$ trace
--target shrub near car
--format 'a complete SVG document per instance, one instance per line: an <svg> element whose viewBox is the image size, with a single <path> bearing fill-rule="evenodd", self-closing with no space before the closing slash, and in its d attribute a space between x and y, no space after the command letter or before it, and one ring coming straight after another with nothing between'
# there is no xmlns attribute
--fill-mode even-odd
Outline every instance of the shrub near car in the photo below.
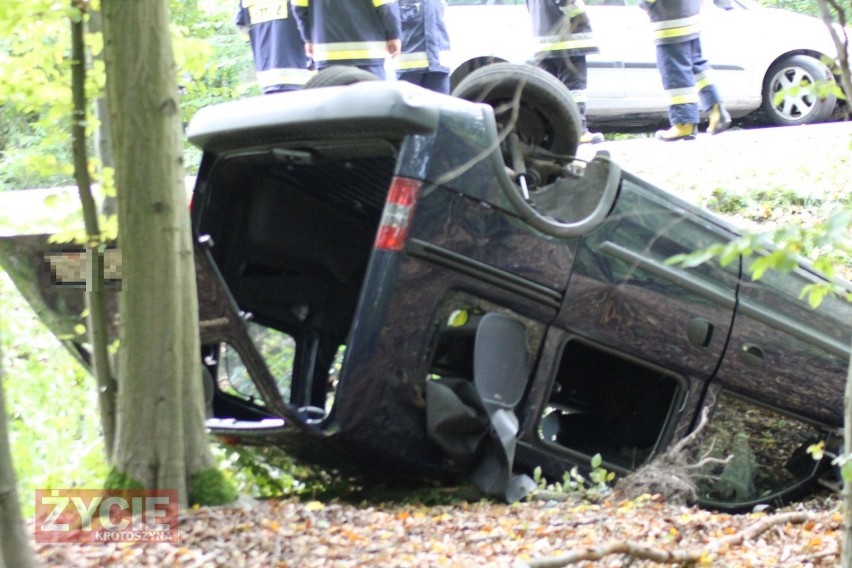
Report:
<svg viewBox="0 0 852 568"><path fill-rule="evenodd" d="M702 50L714 69L714 78L733 118L749 117L772 125L795 125L821 122L831 119L839 99L825 86L834 78L822 59L835 61L837 52L825 24L816 18L783 10L763 8L748 0L717 0L705 2L701 17ZM656 65L655 49L649 17L639 6L638 0L586 0L586 7L602 52L588 56L587 114L590 122L598 127L618 128L666 122L667 105ZM531 61L533 52L529 19L523 0L450 0L445 14L451 38L453 82L457 83L472 70L496 61L519 63ZM799 85L819 85L815 90L801 89Z"/></svg>
<svg viewBox="0 0 852 568"><path fill-rule="evenodd" d="M407 84L370 81L226 103L199 111L187 134L205 152L193 197L192 222L196 239L202 340L211 429L218 436L245 444L277 444L301 458L379 477L473 481L487 494L514 501L530 489L528 475L536 466L553 479L601 454L604 468L623 474L643 464L694 429L704 408L712 415L693 451L732 460L711 467L700 487L699 502L728 510L788 498L811 486L824 471L804 450L821 439L836 447L852 330L852 306L830 297L815 311L797 297L803 285L824 279L806 266L751 283L740 260L724 268L712 262L691 269L667 264L665 259L737 237L735 227L628 173L602 154L586 164L573 159L579 134L571 95L557 80L532 66L489 67L469 77L463 89L488 105L437 94ZM520 85L524 86L516 113L509 105Z"/></svg>

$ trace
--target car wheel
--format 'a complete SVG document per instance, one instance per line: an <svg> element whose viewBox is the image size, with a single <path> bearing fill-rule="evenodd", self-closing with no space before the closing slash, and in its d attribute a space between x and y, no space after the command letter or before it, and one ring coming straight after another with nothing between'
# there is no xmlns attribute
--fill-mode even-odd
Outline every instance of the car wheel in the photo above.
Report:
<svg viewBox="0 0 852 568"><path fill-rule="evenodd" d="M304 89L317 88L336 86L345 86L366 81L376 81L380 79L369 72L359 68L350 66L332 66L319 71L306 82L303 87Z"/></svg>
<svg viewBox="0 0 852 568"><path fill-rule="evenodd" d="M521 153L526 182L530 190L550 182L559 175L559 166L573 161L579 142L581 121L579 111L568 89L564 84L547 72L534 66L505 63L496 63L476 70L462 80L452 92L454 96L476 102L484 102L493 107L502 142L504 160L509 168L517 172L519 168L518 153ZM516 135L514 147L512 143L512 134ZM519 105L513 104L516 99Z"/></svg>
<svg viewBox="0 0 852 568"><path fill-rule="evenodd" d="M830 70L817 59L806 55L794 55L780 60L771 66L764 81L763 94L763 110L769 123L776 125L798 125L824 122L831 117L837 102L836 94L828 93L821 97L814 92L812 86L821 82L834 80ZM801 87L812 87L807 89Z"/></svg>

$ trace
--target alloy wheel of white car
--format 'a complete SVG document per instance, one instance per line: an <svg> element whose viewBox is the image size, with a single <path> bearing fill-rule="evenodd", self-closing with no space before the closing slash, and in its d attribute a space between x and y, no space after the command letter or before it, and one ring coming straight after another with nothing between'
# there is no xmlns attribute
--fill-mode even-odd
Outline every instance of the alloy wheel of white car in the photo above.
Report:
<svg viewBox="0 0 852 568"><path fill-rule="evenodd" d="M794 125L818 123L829 119L836 105L836 96L822 87L827 81L834 81L830 70L817 59L804 55L796 55L782 59L774 64L767 74L763 94L763 109L768 120L774 125Z"/></svg>

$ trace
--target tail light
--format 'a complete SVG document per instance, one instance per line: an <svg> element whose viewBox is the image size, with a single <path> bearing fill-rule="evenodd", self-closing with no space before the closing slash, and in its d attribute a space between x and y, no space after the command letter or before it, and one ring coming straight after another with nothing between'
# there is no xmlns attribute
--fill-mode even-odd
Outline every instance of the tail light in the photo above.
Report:
<svg viewBox="0 0 852 568"><path fill-rule="evenodd" d="M418 180L400 177L394 177L392 182L382 216L375 244L375 249L390 251L399 251L403 249L410 227L415 206L420 194L422 183Z"/></svg>

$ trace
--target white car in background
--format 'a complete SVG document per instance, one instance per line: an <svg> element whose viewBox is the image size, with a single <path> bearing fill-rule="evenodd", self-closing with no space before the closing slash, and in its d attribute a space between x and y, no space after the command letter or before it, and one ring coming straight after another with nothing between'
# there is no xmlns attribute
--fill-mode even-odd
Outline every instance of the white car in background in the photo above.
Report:
<svg viewBox="0 0 852 568"><path fill-rule="evenodd" d="M702 49L713 68L716 82L733 118L747 117L774 125L794 125L824 122L833 118L838 105L838 97L827 89L796 89L801 84L822 84L834 78L823 61L835 60L837 52L825 24L820 19L783 10L763 8L749 0L714 0L705 2L702 14ZM602 51L588 57L589 71L587 113L589 122L598 128L613 129L653 124L666 121L667 106L656 62L655 49L649 18L635 0L586 0L586 6ZM535 63L530 20L523 0L449 0L445 15L451 41L452 85L456 84L473 70L494 62Z"/></svg>

